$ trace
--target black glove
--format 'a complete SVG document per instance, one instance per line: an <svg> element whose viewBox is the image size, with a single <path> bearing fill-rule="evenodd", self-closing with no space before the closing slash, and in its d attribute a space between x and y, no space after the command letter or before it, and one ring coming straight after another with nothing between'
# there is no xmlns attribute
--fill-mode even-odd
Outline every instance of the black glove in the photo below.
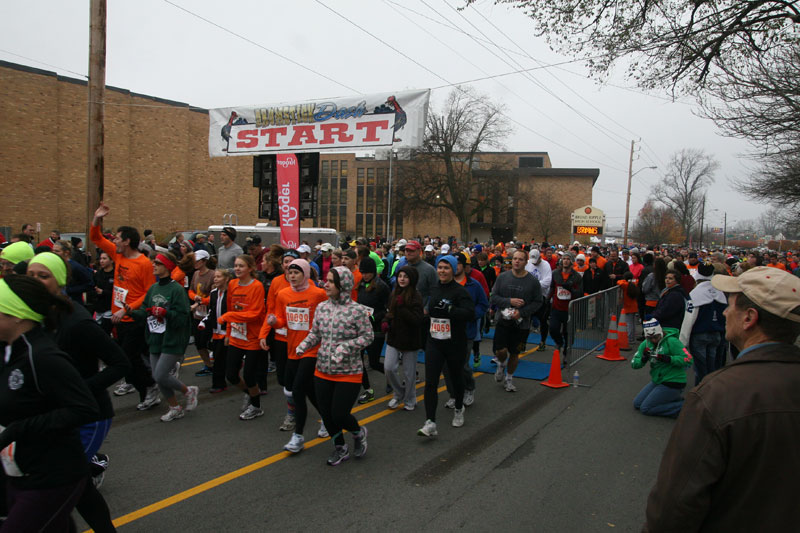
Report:
<svg viewBox="0 0 800 533"><path fill-rule="evenodd" d="M641 360L643 364L646 364L649 360L652 354L650 348L646 347L645 347L642 353Z"/></svg>
<svg viewBox="0 0 800 533"><path fill-rule="evenodd" d="M453 306L449 299L440 299L433 308L435 311L439 311L438 315L444 315L449 316Z"/></svg>
<svg viewBox="0 0 800 533"><path fill-rule="evenodd" d="M671 359L669 355L667 354L656 354L655 357L659 362L666 363L670 363Z"/></svg>

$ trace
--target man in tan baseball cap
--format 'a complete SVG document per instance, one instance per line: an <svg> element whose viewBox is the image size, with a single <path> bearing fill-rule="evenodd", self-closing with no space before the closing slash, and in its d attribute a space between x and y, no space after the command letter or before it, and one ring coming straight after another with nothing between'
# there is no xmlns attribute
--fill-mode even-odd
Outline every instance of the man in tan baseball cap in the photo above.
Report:
<svg viewBox="0 0 800 533"><path fill-rule="evenodd" d="M800 443L800 347L793 344L800 334L800 278L775 268L754 267L737 277L714 275L709 283L727 294L728 307L724 313L726 321L726 339L741 350L736 360L705 377L702 383L689 392L664 454L656 483L648 499L645 531L794 531L800 521L799 493Z"/></svg>

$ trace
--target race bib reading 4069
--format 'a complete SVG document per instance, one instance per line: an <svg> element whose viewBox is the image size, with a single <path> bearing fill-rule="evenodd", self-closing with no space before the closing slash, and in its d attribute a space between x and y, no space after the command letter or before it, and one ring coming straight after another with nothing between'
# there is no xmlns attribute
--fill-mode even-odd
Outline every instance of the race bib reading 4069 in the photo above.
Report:
<svg viewBox="0 0 800 533"><path fill-rule="evenodd" d="M451 338L451 324L450 319L444 318L431 318L430 331L431 337L434 339L443 340L447 340Z"/></svg>

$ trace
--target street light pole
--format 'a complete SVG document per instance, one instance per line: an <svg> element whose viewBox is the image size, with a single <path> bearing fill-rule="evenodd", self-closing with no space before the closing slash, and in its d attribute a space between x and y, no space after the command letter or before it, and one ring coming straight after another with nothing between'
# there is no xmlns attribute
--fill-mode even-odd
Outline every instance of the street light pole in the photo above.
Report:
<svg viewBox="0 0 800 533"><path fill-rule="evenodd" d="M637 174L643 170L650 169L656 169L657 166L644 167L634 173L630 172L632 171L633 140L632 145L631 158L629 166L629 174L627 187L625 219L623 241L623 247L627 246L628 239L629 219L629 215L631 191L632 178Z"/></svg>
<svg viewBox="0 0 800 533"><path fill-rule="evenodd" d="M390 148L389 157L389 164L388 187L387 215L385 237L386 235L387 240L390 240L390 235L388 234L392 231L391 220L391 211L392 189L392 183L393 179L392 172L392 161L394 157L395 150Z"/></svg>

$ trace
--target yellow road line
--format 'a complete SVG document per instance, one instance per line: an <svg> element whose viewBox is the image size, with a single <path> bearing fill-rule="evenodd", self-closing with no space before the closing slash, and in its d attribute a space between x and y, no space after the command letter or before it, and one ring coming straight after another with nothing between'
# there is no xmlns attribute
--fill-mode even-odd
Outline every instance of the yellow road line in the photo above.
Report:
<svg viewBox="0 0 800 533"><path fill-rule="evenodd" d="M290 452L284 451L218 477L169 497L144 507L113 520L114 527L119 527L159 511L238 478L271 465L292 455ZM385 409L374 414L359 420L359 425L366 425L403 409ZM376 405L391 398L391 394L378 399L376 404L372 402L355 407L351 412L355 413ZM330 438L316 438L304 444L306 448L311 448L320 444ZM536 351L538 347L519 354L523 357ZM438 387L438 392L446 391L446 386ZM424 400L424 394L416 398L417 402ZM415 385L417 389L424 387L424 382ZM475 372L474 377L485 375L481 372ZM183 366L186 366L199 363L189 363ZM88 533L93 530L87 530Z"/></svg>

